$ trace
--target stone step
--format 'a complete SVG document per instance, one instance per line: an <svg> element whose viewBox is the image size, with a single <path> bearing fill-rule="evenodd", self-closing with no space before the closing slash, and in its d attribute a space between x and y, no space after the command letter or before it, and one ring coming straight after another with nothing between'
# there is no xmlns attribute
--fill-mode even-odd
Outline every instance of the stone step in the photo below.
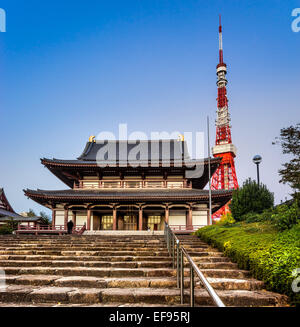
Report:
<svg viewBox="0 0 300 327"><path fill-rule="evenodd" d="M196 262L197 266L202 270L203 269L232 269L236 270L238 267L236 263L228 262ZM187 261L185 264L185 267L189 267L189 263ZM1 262L0 264L1 266Z"/></svg>
<svg viewBox="0 0 300 327"><path fill-rule="evenodd" d="M112 262L111 260L107 261L93 261L71 260L6 260L0 260L0 267L31 267L35 265L42 267L98 267L133 268L139 268L148 267L157 268L172 267L172 262L170 257L168 261L120 261ZM200 269L237 269L237 264L229 262L199 262L197 264ZM189 267L189 263L185 261L185 267L188 268Z"/></svg>
<svg viewBox="0 0 300 327"><path fill-rule="evenodd" d="M0 291L0 302L9 302L18 303L22 302L41 303L45 303L49 302L89 304L112 303L132 303L163 304L172 305L180 303L180 290L167 288L153 289L149 293L149 288L87 288L65 287L39 287L11 285ZM217 293L227 306L275 306L283 302L284 297L267 291L256 291L238 290L234 291L230 290L219 291ZM212 300L205 289L195 289L195 301L196 305L213 305ZM189 299L189 291L185 289L185 302L188 303Z"/></svg>
<svg viewBox="0 0 300 327"><path fill-rule="evenodd" d="M170 277L176 275L176 270L169 268L125 268L107 267L103 268L87 267L45 267L41 266L27 267L14 267L11 266L2 268L7 275L26 274L32 274L37 275L41 274L46 275L55 275L76 276L80 275L85 276L108 277L123 277L127 276L140 277L159 277L157 276ZM247 271L235 269L203 269L201 270L205 277L220 278L245 278L250 277L250 273ZM189 276L189 270L185 268L185 276Z"/></svg>
<svg viewBox="0 0 300 327"><path fill-rule="evenodd" d="M82 245L68 246L67 244L61 245L54 244L48 245L42 244L44 245L21 246L13 245L9 245L1 246L0 249L1 251L10 250L55 250L60 249L65 250L63 249L78 250L89 250L93 249L98 250L107 250L108 248L112 248L113 250L117 249L121 249L125 251L136 249L147 251L151 251L160 249L161 250L166 250L166 246L162 245L156 246L145 246L137 244L124 246L125 245L111 244L105 245L99 244L101 245ZM208 249L203 247L202 251L206 251Z"/></svg>
<svg viewBox="0 0 300 327"><path fill-rule="evenodd" d="M215 251L196 252L194 251L188 251L188 253L191 257L195 257L212 256L222 257L224 256L223 253Z"/></svg>
<svg viewBox="0 0 300 327"><path fill-rule="evenodd" d="M164 307L188 307L187 303L183 305L179 304L173 304L175 305L167 304L161 304L139 303L120 303L116 302L112 303L99 303L95 304L77 303L60 303L55 302L39 303L34 303L22 302L15 304L17 303L5 302L0 302L0 307L19 307L23 308L34 307L74 307L109 307L159 307L157 308Z"/></svg>
<svg viewBox="0 0 300 327"><path fill-rule="evenodd" d="M7 275L48 275L71 276L84 276L107 277L124 277L128 276L133 277L170 277L175 276L175 271L170 268L105 268L83 267L28 267L24 268L12 267L1 267Z"/></svg>
<svg viewBox="0 0 300 327"><path fill-rule="evenodd" d="M65 261L60 260L56 261L33 261L25 260L27 261L19 260L12 260L0 261L0 267L31 267L35 265L35 264L40 267L99 267L132 268L138 268L147 267L158 268L171 267L172 263L170 259L167 261L156 261L158 262L152 261L123 261L119 262L103 261L71 261L73 260Z"/></svg>
<svg viewBox="0 0 300 327"><path fill-rule="evenodd" d="M148 278L140 277L130 278L126 277L114 278L102 278L83 276L73 276L63 277L55 275L18 275L16 276L7 276L7 279L0 278L0 282L5 281L7 285L20 285L43 286L72 287L101 288L144 288L148 287L153 288L177 288L177 281L176 277L163 277L165 278L157 277ZM214 289L219 290L259 290L263 288L264 284L261 282L254 279L248 279L208 278L208 280ZM203 288L196 277L195 288ZM189 278L185 278L185 288L189 288Z"/></svg>
<svg viewBox="0 0 300 327"><path fill-rule="evenodd" d="M153 243L143 242L145 243L135 242L89 242L79 243L59 242L61 243L53 242L44 242L40 241L42 242L30 242L25 243L13 242L15 243L8 242L0 243L0 247L27 247L38 246L36 247L45 246L60 246L81 247L85 246L89 247L90 246L94 247L96 246L100 246L104 247L110 245L110 246L135 247L137 246L142 247L148 248L161 247L165 247L166 242ZM209 246L201 246L205 248Z"/></svg>
<svg viewBox="0 0 300 327"><path fill-rule="evenodd" d="M0 248L0 252L5 251L51 251L49 252L56 251L70 251L68 250L77 251L82 251L80 252L88 251L92 251L90 250L96 251L103 252L101 251L107 252L107 247L67 247L69 246L61 247L56 246L54 247L23 247L9 248L11 247ZM130 251L149 252L153 251L157 252L158 251L165 252L167 248L163 247L148 248L146 247L109 247L110 252L111 251Z"/></svg>
<svg viewBox="0 0 300 327"><path fill-rule="evenodd" d="M228 257L220 256L214 257L216 256L211 256L195 257L191 256L193 260L195 263L202 262L231 262L229 258Z"/></svg>
<svg viewBox="0 0 300 327"><path fill-rule="evenodd" d="M257 290L262 290L264 287L264 283L261 281L256 280L251 278L252 279L244 279L224 278L207 278L212 287L216 290L250 290L248 291Z"/></svg>
<svg viewBox="0 0 300 327"><path fill-rule="evenodd" d="M115 251L91 251L93 250L87 251L58 251L60 250L54 251L47 251L37 250L33 251L29 250L16 250L14 251L0 251L0 255L11 255L15 254L22 255L64 255L68 256L73 255L80 256L84 255L99 256L128 256L132 255L141 256L167 256L169 252L165 251L121 251L123 250Z"/></svg>
<svg viewBox="0 0 300 327"><path fill-rule="evenodd" d="M170 255L165 257L161 256L116 256L112 257L106 256L102 257L98 256L73 256L51 255L52 256L46 255L0 255L0 261L7 260L15 260L38 261L56 261L60 260L64 261L68 260L73 261L107 261L111 262L128 261L149 261L147 262L154 261L171 261ZM209 262L210 257L205 257ZM202 261L202 258L198 259ZM220 258L215 258L218 259Z"/></svg>
<svg viewBox="0 0 300 327"><path fill-rule="evenodd" d="M10 239L3 237L1 237L0 244L9 243L20 243L18 244L27 243L42 243L40 242L49 243L76 243L80 244L85 243L131 243L129 242L139 243L156 244L165 242L164 238L153 237L143 238L130 238L121 236L117 238L110 237L108 238L96 236L97 237L83 237L85 236L71 238L69 237L57 236L50 238L35 236L31 238L25 237L20 239L16 238ZM207 244L202 242L201 244Z"/></svg>

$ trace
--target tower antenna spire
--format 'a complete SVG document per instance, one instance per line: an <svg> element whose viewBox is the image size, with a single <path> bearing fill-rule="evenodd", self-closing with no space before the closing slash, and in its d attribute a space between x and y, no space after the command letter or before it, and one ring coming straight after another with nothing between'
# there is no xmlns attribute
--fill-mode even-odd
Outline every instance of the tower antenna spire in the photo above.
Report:
<svg viewBox="0 0 300 327"><path fill-rule="evenodd" d="M221 19L221 15L219 15L219 64L223 64L223 52L222 35L222 28Z"/></svg>

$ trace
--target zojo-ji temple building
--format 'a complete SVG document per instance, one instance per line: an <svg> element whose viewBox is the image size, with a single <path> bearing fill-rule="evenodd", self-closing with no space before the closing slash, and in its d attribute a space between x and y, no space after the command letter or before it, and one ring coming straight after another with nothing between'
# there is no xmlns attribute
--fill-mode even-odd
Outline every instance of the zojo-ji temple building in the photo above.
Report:
<svg viewBox="0 0 300 327"><path fill-rule="evenodd" d="M208 167L208 159L200 160L191 159L189 155L186 142L174 140L140 141L96 141L91 137L80 157L75 160L41 159L42 164L47 168L69 188L61 190L24 190L26 196L40 204L52 210L52 222L53 226L63 225L66 230L67 221L72 220L76 227L86 225L86 229L91 231L106 230L163 230L165 221L175 230L194 230L209 223L209 191L204 189L209 180ZM231 199L232 191L228 190L212 191L212 214ZM211 174L215 172L220 163L222 158L210 158Z"/></svg>

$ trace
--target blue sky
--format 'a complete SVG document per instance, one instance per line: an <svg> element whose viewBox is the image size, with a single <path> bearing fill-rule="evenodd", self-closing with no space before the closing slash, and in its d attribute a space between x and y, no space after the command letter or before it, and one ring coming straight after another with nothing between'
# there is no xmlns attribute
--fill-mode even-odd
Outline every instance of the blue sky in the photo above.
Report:
<svg viewBox="0 0 300 327"><path fill-rule="evenodd" d="M240 184L248 177L256 178L256 169L251 158L258 153L262 155L261 179L275 194L276 203L289 196L289 188L279 183L278 168L289 158L281 154L281 148L271 145L281 128L299 122L300 67L299 63L300 43L300 33L294 33L291 28L293 8L300 7L299 1L263 1L137 0L57 1L9 0L0 2L0 7L7 11L7 33L0 33L0 86L1 142L0 183L16 211L24 211L32 208L38 211L44 209L22 195L22 188L61 189L67 187L40 164L40 157L73 159L80 155L89 136L105 130L117 132L119 123L127 123L129 132L139 130L148 134L152 131L206 131L206 116L209 115L212 123L215 117L217 91L215 70L218 58L218 14L222 13L223 31L224 59L228 66L228 86L229 108L232 118L232 138L239 151L235 163ZM214 128L211 124L211 139L215 139Z"/></svg>

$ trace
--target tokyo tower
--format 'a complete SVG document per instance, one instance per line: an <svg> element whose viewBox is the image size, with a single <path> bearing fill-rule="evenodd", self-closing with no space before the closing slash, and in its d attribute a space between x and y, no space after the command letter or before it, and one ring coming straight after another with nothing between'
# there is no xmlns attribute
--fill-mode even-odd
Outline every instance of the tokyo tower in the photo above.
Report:
<svg viewBox="0 0 300 327"><path fill-rule="evenodd" d="M230 117L228 106L227 92L226 88L227 84L226 76L227 72L227 67L223 60L222 28L221 21L221 17L220 15L219 30L219 62L217 66L217 83L218 89L217 108L216 131L216 141L212 151L214 157L222 157L222 161L212 178L211 190L234 189L238 188L238 183L235 168L234 159L236 156L236 148L232 142L231 134ZM214 214L213 218L218 218L223 214L229 211L228 203Z"/></svg>

